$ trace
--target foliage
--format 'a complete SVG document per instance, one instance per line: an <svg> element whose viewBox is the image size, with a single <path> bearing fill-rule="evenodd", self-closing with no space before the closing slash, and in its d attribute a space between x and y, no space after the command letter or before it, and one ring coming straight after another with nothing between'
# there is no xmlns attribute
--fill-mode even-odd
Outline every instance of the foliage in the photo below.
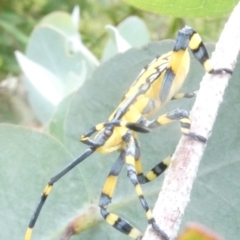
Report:
<svg viewBox="0 0 240 240"><path fill-rule="evenodd" d="M17 59L26 77L25 81L29 94L29 101L45 131L40 131L10 124L0 124L0 151L1 177L0 190L2 198L0 209L6 220L0 222L1 235L3 239L18 239L23 236L28 222L36 204L40 193L51 176L77 156L86 148L78 142L80 135L95 124L106 120L141 69L156 56L172 49L173 42L168 40L155 43L149 43L150 38L146 25L140 18L132 16L120 23L117 27L107 26L108 41L98 54L103 62L98 66L99 62L85 42L90 38L78 32L78 14L76 9L72 15L59 11L46 16L34 29L29 39L25 56L17 52ZM239 104L235 101L238 97L240 66L238 62L211 138L208 144L193 191L191 202L187 210L183 224L189 221L200 222L230 240L239 235L239 227L240 216L238 209L240 196L238 176L240 165L239 158L239 128L238 114ZM112 164L117 157L117 153L103 156L96 153L61 180L55 187L45 206L34 231L33 239L58 239L68 228L71 220L76 221L78 225L82 225L82 216L97 204L101 189ZM180 136L178 122L149 133L140 135L144 168L148 170L165 157L173 152ZM123 216L142 230L146 227L146 218L124 169L123 171L110 210ZM94 212L87 230L72 239L128 239L106 224L98 212ZM192 57L191 69L184 90L193 91L199 88L199 82L204 71ZM162 176L158 180L143 187L147 199L152 207L158 193ZM171 102L162 112L181 106L189 111L194 99ZM39 2L45 6L54 4L54 1ZM209 52L213 51L213 45L208 45ZM86 19L93 21L85 12ZM87 5L83 0L82 10ZM129 32L133 25L135 31ZM229 125L229 116L234 116L231 120ZM173 20L172 25L178 26ZM61 7L64 1L59 1ZM39 84L40 79L44 85ZM49 92L43 91L44 87ZM157 145L161 139L161 145Z"/></svg>
<svg viewBox="0 0 240 240"><path fill-rule="evenodd" d="M85 47L78 32L79 13L79 9L76 7L72 15L61 12L53 13L45 17L36 27L30 37L27 47L26 56L17 51L16 55L17 59L26 77L26 85L29 95L29 101L39 120L42 124L46 124L61 101L72 93L76 91L92 73L99 63L95 56ZM146 26L141 20L135 17L130 17L119 25L118 29L109 25L108 30L111 36L104 50L102 59L106 60L118 52L122 52L133 46L141 46L149 41L149 38ZM135 35L145 36L134 42ZM127 34L132 27L134 26L134 30L131 34Z"/></svg>
<svg viewBox="0 0 240 240"><path fill-rule="evenodd" d="M5 0L1 0L0 7L0 32L1 36L0 47L0 83L9 73L15 75L19 73L19 67L14 56L14 50L24 51L30 33L33 28L38 22L40 18L53 11L65 11L70 12L80 1L74 0L65 1L63 0L54 1L38 0L24 0L20 2L14 2ZM158 15L154 15L137 9L127 4L120 0L110 1L112 0L105 0L93 1L83 0L81 3L81 22L80 29L83 40L87 47L91 49L96 56L101 56L104 45L107 39L107 35L104 26L108 24L117 25L125 18L132 15L136 15L147 21L151 33L152 39L158 40L169 37L173 38L177 29L183 24L184 19L176 19L177 15L171 13L172 17L162 17ZM188 24L197 28L205 38L216 40L220 32L216 29L221 29L225 21L221 12L217 15L222 18L208 19L187 19ZM225 0L231 7L232 2ZM165 7L165 16L169 8ZM97 18L99 21L92 21ZM163 9L162 6L157 9ZM184 15L185 18L190 16ZM227 8L228 12L231 9Z"/></svg>
<svg viewBox="0 0 240 240"><path fill-rule="evenodd" d="M63 0L54 1L38 0L26 0L19 2L15 2L4 0L2 0L0 4L0 32L1 36L0 47L0 66L1 70L0 75L0 81L8 74L19 74L19 68L14 56L14 50L24 51L30 33L33 28L38 22L41 17L53 11L67 11L69 12L80 2L76 0L69 0L67 3ZM83 0L81 3L81 9L82 19L80 29L82 33L82 37L86 45L92 49L98 56L102 51L103 46L107 36L104 30L104 25L109 24L116 25L129 15L133 14L137 14L141 16L142 14L129 5L123 3L119 0L112 2L111 0L91 1ZM91 21L97 17L98 21Z"/></svg>
<svg viewBox="0 0 240 240"><path fill-rule="evenodd" d="M213 17L222 16L223 14L230 13L233 8L238 1L230 1L226 0L222 1L220 5L218 1L207 1L197 0L193 1L189 0L188 1L174 0L157 0L153 1L149 0L124 0L134 6L152 12L167 15L172 15L176 17L195 17L193 18L200 17Z"/></svg>

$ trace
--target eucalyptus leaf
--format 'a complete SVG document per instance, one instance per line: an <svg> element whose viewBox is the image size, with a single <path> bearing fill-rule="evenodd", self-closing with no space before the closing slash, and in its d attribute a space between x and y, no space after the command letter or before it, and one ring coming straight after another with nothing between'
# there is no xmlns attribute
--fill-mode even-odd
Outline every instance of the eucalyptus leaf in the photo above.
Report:
<svg viewBox="0 0 240 240"><path fill-rule="evenodd" d="M86 59L79 53L72 53L70 50L70 40L66 39L59 33L49 28L40 28L35 30L32 34L30 41L27 47L26 53L27 57L49 70L55 74L63 84L72 76L69 76L73 73L77 76L81 76L84 67L81 63L85 62L87 69L87 74L88 76L95 67L94 65L86 61ZM84 82L85 79L79 79L80 82Z"/></svg>
<svg viewBox="0 0 240 240"><path fill-rule="evenodd" d="M74 95L73 93L62 100L53 114L51 118L49 123L48 130L49 134L50 134L55 137L60 141L63 143L64 143L64 122L66 118L67 113L69 109L69 106L71 102Z"/></svg>
<svg viewBox="0 0 240 240"><path fill-rule="evenodd" d="M122 52L128 49L130 47L128 46L135 47L141 47L149 42L150 40L149 32L145 23L143 20L136 16L132 16L127 18L119 24L116 28L112 26L108 25L106 27L109 33L110 38L107 42L103 51L102 57L102 61L105 61L116 54L117 53ZM111 29L115 31L110 31ZM108 27L110 26L111 28Z"/></svg>
<svg viewBox="0 0 240 240"><path fill-rule="evenodd" d="M72 12L71 17L73 23L77 31L79 29L80 19L80 8L79 6L75 6Z"/></svg>
<svg viewBox="0 0 240 240"><path fill-rule="evenodd" d="M99 64L97 58L90 52L86 46L82 43L80 33L79 35L80 14L80 10L77 5L73 11L72 15L69 14L64 12L55 12L48 15L43 18L40 23L38 27L43 28L48 28L53 30L57 32L62 35L69 46L68 46L72 51L71 47L71 45L75 44L76 45L73 49L76 51L73 53L77 53L81 55L82 55L83 59L85 59L89 66L89 75L92 71L92 67L93 68Z"/></svg>
<svg viewBox="0 0 240 240"><path fill-rule="evenodd" d="M49 14L43 18L40 22L38 27L36 28L49 28L59 33L67 38L70 37L75 37L79 38L78 29L78 27L75 22L74 24L71 15L65 12L59 12L54 12Z"/></svg>
<svg viewBox="0 0 240 240"><path fill-rule="evenodd" d="M117 50L119 53L123 52L127 50L131 47L121 36L117 28L114 27L110 25L106 25L106 27L105 27L109 34L113 40L117 48Z"/></svg>
<svg viewBox="0 0 240 240"><path fill-rule="evenodd" d="M16 57L18 61L18 62L25 74L25 75L30 83L45 99L49 101L49 105L56 106L61 100L64 96L64 90L65 90L63 86L56 76L46 69L40 65L32 61L26 57L20 52L16 51Z"/></svg>
<svg viewBox="0 0 240 240"><path fill-rule="evenodd" d="M40 70L34 73L32 67L26 67L27 64L23 65L23 59L21 62L21 67L25 67L23 69L26 76L28 94L30 103L38 118L43 124L47 123L55 110L58 103L64 99L68 95L77 90L92 72L98 64L98 62L95 58L82 43L78 30L69 14L61 12L56 12L45 17L33 31L28 44L26 52L26 57L34 63ZM58 97L54 97L57 93ZM45 110L42 106L46 106ZM44 82L48 84L43 84Z"/></svg>
<svg viewBox="0 0 240 240"><path fill-rule="evenodd" d="M50 177L62 167L71 161L72 157L63 145L62 145L52 137L46 134L20 127L8 124L0 124L0 152L1 178L0 187L1 197L0 213L4 216L4 220L0 221L1 239L23 239L28 223L36 205L39 200L40 194ZM67 176L61 182L53 191L53 197L49 197L47 205L51 206L51 210L47 208L43 212L34 232L34 238L47 240L46 236L50 236L53 229L59 229L63 227L73 215L77 214L79 210L83 205L79 203L78 199L74 193L78 192L82 193L86 203L88 200L85 183L82 180L81 171L77 171L76 174ZM37 226L43 225L50 226L50 229L37 228ZM53 211L60 214L58 218L53 218ZM56 199L60 200L57 205L53 206ZM72 194L71 200L67 198Z"/></svg>

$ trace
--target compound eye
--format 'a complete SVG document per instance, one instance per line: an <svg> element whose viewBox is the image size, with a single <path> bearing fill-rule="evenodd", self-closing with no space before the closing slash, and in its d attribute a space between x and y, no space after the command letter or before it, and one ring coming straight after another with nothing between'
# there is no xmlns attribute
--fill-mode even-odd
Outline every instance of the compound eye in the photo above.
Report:
<svg viewBox="0 0 240 240"><path fill-rule="evenodd" d="M104 130L104 134L106 137L110 137L112 133L112 131L108 129L106 129Z"/></svg>

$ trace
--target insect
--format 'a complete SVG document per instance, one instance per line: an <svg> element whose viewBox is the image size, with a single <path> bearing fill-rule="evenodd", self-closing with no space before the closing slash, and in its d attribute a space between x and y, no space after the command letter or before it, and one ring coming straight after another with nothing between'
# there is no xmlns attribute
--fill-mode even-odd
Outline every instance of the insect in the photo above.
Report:
<svg viewBox="0 0 240 240"><path fill-rule="evenodd" d="M148 223L152 226L156 233L165 240L169 239L166 233L157 225L150 209L141 189L141 184L149 182L153 180L161 174L169 165L171 160L171 156L169 156L150 170L146 175L143 174L140 155L140 149L137 137L137 132L141 132L146 133L155 128L168 123L178 120L180 123L181 133L203 143L207 141L204 137L190 131L190 121L187 110L179 109L175 109L152 120L148 118L169 101L173 99L188 98L194 97L195 93L178 93L188 73L190 60L188 50L189 47L195 57L202 65L206 71L211 74L220 74L224 72L231 74L231 70L226 68L216 69L213 68L206 49L201 39L200 35L188 26L184 26L178 33L173 50L154 59L151 63L144 67L121 101L119 105L106 122L98 124L91 129L81 137L81 142L89 146L85 152L50 179L41 196L40 202L37 206L31 219L25 236L25 240L31 240L32 231L42 208L55 183L76 166L96 151L104 154L119 150L120 154L110 171L101 193L99 204L101 214L107 223L111 225L119 231L135 239L142 239L142 234L138 229L132 226L129 222L117 215L108 211L107 207L111 202L119 174L124 164L126 164L127 170L127 176L134 186L136 193L145 212ZM93 139L89 138L96 133Z"/></svg>

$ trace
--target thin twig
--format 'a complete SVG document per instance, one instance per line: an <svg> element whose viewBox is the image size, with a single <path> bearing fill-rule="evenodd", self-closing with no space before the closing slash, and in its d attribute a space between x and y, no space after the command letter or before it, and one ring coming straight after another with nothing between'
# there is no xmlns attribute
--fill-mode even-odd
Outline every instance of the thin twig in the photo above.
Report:
<svg viewBox="0 0 240 240"><path fill-rule="evenodd" d="M193 183L195 179L200 161L206 145L186 137L182 137L177 148L172 160L171 166L166 174L164 182L153 212L157 223L168 235L173 240L177 235L184 212L187 205L190 200L190 195ZM217 115L218 109L223 99L223 95L231 75L224 73L220 75L215 75L205 74L205 75L201 83L201 87L197 95L196 101L191 112L191 121L192 119L191 131L195 133L200 134L208 138L211 134L211 131ZM215 68L225 68L234 69L236 62L237 56L240 50L240 2L235 8L226 24L217 44L212 59ZM149 225L143 239L144 240L160 240Z"/></svg>

